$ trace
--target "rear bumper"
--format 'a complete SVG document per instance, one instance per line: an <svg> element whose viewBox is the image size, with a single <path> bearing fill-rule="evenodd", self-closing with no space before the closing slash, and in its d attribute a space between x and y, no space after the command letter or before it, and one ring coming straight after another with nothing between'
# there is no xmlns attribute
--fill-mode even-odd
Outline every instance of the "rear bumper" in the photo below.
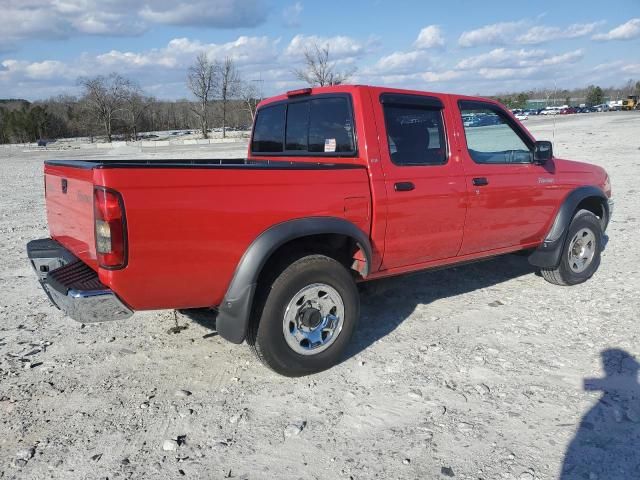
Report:
<svg viewBox="0 0 640 480"><path fill-rule="evenodd" d="M120 300L114 292L100 282L97 273L54 240L48 238L32 241L27 244L27 252L32 265L45 292L53 304L74 320L84 323L128 319L134 312Z"/></svg>

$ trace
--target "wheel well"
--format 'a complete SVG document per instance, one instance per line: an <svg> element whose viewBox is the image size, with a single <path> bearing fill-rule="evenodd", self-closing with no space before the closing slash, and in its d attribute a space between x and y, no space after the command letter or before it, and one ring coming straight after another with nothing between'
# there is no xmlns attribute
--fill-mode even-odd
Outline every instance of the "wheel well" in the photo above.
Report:
<svg viewBox="0 0 640 480"><path fill-rule="evenodd" d="M360 248L356 240L347 235L339 234L316 234L293 239L281 245L271 255L260 271L258 283L264 280L265 275L273 274L302 256L313 254L321 254L333 258L344 266L357 277L361 277L359 265L360 262L366 263L366 257L358 255Z"/></svg>
<svg viewBox="0 0 640 480"><path fill-rule="evenodd" d="M606 228L608 220L607 218L607 211L604 205L603 200L599 197L592 196L584 199L578 204L574 213L580 210L587 210L591 212L599 218L603 228L603 230Z"/></svg>

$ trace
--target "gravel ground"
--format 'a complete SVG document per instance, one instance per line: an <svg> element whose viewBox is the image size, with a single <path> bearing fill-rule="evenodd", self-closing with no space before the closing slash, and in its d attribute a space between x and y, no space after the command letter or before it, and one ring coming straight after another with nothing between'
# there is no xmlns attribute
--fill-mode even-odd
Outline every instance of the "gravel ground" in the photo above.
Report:
<svg viewBox="0 0 640 480"><path fill-rule="evenodd" d="M346 360L329 371L302 379L287 379L271 373L255 361L247 348L222 341L206 324L169 311L140 313L127 322L82 325L64 317L48 303L25 258L25 242L47 235L43 203L42 160L48 158L87 158L88 151L46 152L0 151L0 317L0 479L186 478L365 479L551 479L560 477L564 463L569 473L562 479L640 479L640 391L638 379L640 292L638 225L640 162L640 113L624 112L532 119L525 123L539 139L554 139L557 156L588 161L604 166L611 176L617 206L601 268L592 280L578 287L557 287L544 282L521 256L508 256L479 264L373 282L362 287L362 319ZM92 157L175 157L242 156L242 144L218 146L170 147L146 154L128 146L114 151L91 151Z"/></svg>

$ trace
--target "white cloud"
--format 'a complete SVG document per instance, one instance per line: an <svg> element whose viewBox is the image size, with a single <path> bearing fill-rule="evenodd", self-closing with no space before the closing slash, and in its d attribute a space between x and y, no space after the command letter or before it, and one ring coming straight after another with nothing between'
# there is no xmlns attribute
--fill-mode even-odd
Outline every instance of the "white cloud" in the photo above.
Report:
<svg viewBox="0 0 640 480"><path fill-rule="evenodd" d="M524 23L522 20L517 22L504 22L487 25L477 29L463 32L458 39L458 44L463 47L473 47L483 45L500 45L509 43L509 37L520 29Z"/></svg>
<svg viewBox="0 0 640 480"><path fill-rule="evenodd" d="M202 0L189 2L170 0L112 0L105 1L92 0L0 0L0 10L2 14L2 28L0 28L0 50L16 49L23 40L36 38L45 39L64 39L79 35L98 35L123 36L140 35L154 23L224 28L253 27L265 22L268 13L265 0Z"/></svg>
<svg viewBox="0 0 640 480"><path fill-rule="evenodd" d="M128 51L112 50L98 55L84 54L74 59L64 62L56 60L46 60L42 62L33 62L11 59L0 61L0 90L3 96L27 97L33 99L55 94L77 92L76 79L85 76L106 75L115 71L136 80L150 93L155 93L166 98L174 98L186 95L185 78L187 69L199 52L206 52L213 58L221 60L228 56L234 59L242 76L246 79L262 78L266 80L276 77L268 73L272 64L277 66L279 59L278 39L271 39L267 37L256 37L240 36L235 40L220 44L200 42L186 38L172 39L165 47L140 51ZM280 70L288 80L289 70L283 67Z"/></svg>
<svg viewBox="0 0 640 480"><path fill-rule="evenodd" d="M446 71L434 72L430 71L420 74L421 79L426 82L439 82L448 81L460 78L463 75L462 72L451 70L444 70Z"/></svg>
<svg viewBox="0 0 640 480"><path fill-rule="evenodd" d="M482 54L466 58L458 62L457 68L462 69L473 69L483 67L524 67L531 63L531 61L543 58L547 53L543 50L528 50L524 49L516 50L510 50L503 48L498 48Z"/></svg>
<svg viewBox="0 0 640 480"><path fill-rule="evenodd" d="M285 8L282 13L282 17L283 23L286 27L293 28L300 26L300 17L303 10L303 6L301 2L297 2Z"/></svg>
<svg viewBox="0 0 640 480"><path fill-rule="evenodd" d="M414 43L414 47L418 49L424 49L435 48L444 46L444 39L441 30L438 26L434 25L430 25L422 29Z"/></svg>
<svg viewBox="0 0 640 480"><path fill-rule="evenodd" d="M427 52L421 51L410 51L408 52L395 52L389 55L381 57L374 65L372 71L374 73L383 73L390 72L399 73L414 72L430 65L430 57Z"/></svg>
<svg viewBox="0 0 640 480"><path fill-rule="evenodd" d="M592 68L592 71L597 72L611 71L615 69L620 69L624 64L625 66L626 62L621 60L615 60L615 61L599 64Z"/></svg>
<svg viewBox="0 0 640 480"><path fill-rule="evenodd" d="M284 53L286 57L293 58L302 58L306 49L314 45L322 47L329 46L330 58L335 60L352 58L362 56L368 52L373 44L373 40L364 43L347 36L324 37L313 35L308 36L300 34L295 36L286 48Z"/></svg>
<svg viewBox="0 0 640 480"><path fill-rule="evenodd" d="M556 74L560 71L576 68L572 66L583 58L584 53L581 49L558 54L552 53L539 49L527 49L511 50L503 48L498 48L482 54L466 58L458 62L456 68L460 70L470 70L478 74L480 78L488 80L533 79Z"/></svg>
<svg viewBox="0 0 640 480"><path fill-rule="evenodd" d="M390 73L385 75L380 76L373 79L376 84L388 85L396 87L401 87L409 85L414 84L419 81L419 73L396 74ZM369 83L365 74L362 79L358 79L358 83Z"/></svg>
<svg viewBox="0 0 640 480"><path fill-rule="evenodd" d="M625 73L626 73L634 75L640 75L640 63L634 63L630 64L626 64L620 69Z"/></svg>
<svg viewBox="0 0 640 480"><path fill-rule="evenodd" d="M577 50L557 55L551 54L544 50L538 49L526 50L528 49L510 50L503 48L498 48L482 54L466 58L458 62L457 69L470 70L481 68L497 68L520 69L543 66L571 64L577 62L584 56L582 50Z"/></svg>
<svg viewBox="0 0 640 480"><path fill-rule="evenodd" d="M543 43L559 39L567 39L583 37L592 33L602 22L592 22L594 23L576 24L572 24L565 28L545 26L533 26L525 33L516 38L517 43L530 45Z"/></svg>
<svg viewBox="0 0 640 480"><path fill-rule="evenodd" d="M264 22L267 14L266 7L262 0L204 0L188 2L169 0L156 0L152 2L147 2L139 9L139 14L142 19L154 23L177 25L201 26L223 28L254 27Z"/></svg>
<svg viewBox="0 0 640 480"><path fill-rule="evenodd" d="M429 70L420 72L401 74L388 74L375 78L376 84L380 84L395 87L401 87L422 90L434 88L442 88L451 91L450 83L454 81L459 81L463 76L463 72L451 70ZM361 81L366 81L366 78Z"/></svg>
<svg viewBox="0 0 640 480"><path fill-rule="evenodd" d="M0 62L0 79L3 77L10 78L21 77L27 80L47 80L55 78L75 78L74 72L73 74L64 63L53 60L47 60L40 62L35 62L19 61L10 59Z"/></svg>
<svg viewBox="0 0 640 480"><path fill-rule="evenodd" d="M551 65L570 65L576 63L584 57L584 53L582 49L577 50L573 51L562 54L554 55L542 59L541 64L546 66Z"/></svg>
<svg viewBox="0 0 640 480"><path fill-rule="evenodd" d="M163 66L169 68L174 68L176 64L175 56L162 55L158 52L152 52L149 54L145 54L129 52L123 52L115 50L110 50L112 51L96 56L97 64L107 67L123 69L127 69L151 66L152 65Z"/></svg>
<svg viewBox="0 0 640 480"><path fill-rule="evenodd" d="M111 68L125 69L134 69L151 66L155 66L173 69L178 68L185 68L192 63L197 54L205 52L213 59L221 60L229 56L240 66L263 64L275 61L277 57L277 48L278 40L272 40L266 36L256 37L240 36L234 41L220 44L204 43L186 38L177 38L170 41L164 49L153 49L142 53L126 52L114 50L97 56L96 60L99 65Z"/></svg>
<svg viewBox="0 0 640 480"><path fill-rule="evenodd" d="M532 66L524 69L516 68L482 68L477 71L482 78L489 80L500 80L518 78L527 78L533 75L540 70Z"/></svg>
<svg viewBox="0 0 640 480"><path fill-rule="evenodd" d="M640 18L634 18L614 28L607 33L603 34L597 34L592 37L592 39L605 41L614 40L628 40L640 37Z"/></svg>
<svg viewBox="0 0 640 480"><path fill-rule="evenodd" d="M15 48L21 40L34 38L61 39L80 34L136 35L142 32L145 28L135 13L136 7L134 1L133 10L134 14L131 16L131 1L119 0L113 0L109 2L99 2L95 0L73 1L56 0L52 1L44 0L32 0L20 2L9 0L0 0L0 11L2 11L2 29L0 29L0 45L10 46Z"/></svg>

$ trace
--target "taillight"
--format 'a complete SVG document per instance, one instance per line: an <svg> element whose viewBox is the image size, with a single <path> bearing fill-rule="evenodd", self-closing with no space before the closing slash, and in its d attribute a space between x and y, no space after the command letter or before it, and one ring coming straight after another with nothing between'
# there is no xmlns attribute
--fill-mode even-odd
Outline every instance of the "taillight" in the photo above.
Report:
<svg viewBox="0 0 640 480"><path fill-rule="evenodd" d="M127 262L127 238L125 213L122 198L118 192L102 187L95 187L94 194L94 209L96 250L99 266L108 269L119 269L125 267Z"/></svg>

